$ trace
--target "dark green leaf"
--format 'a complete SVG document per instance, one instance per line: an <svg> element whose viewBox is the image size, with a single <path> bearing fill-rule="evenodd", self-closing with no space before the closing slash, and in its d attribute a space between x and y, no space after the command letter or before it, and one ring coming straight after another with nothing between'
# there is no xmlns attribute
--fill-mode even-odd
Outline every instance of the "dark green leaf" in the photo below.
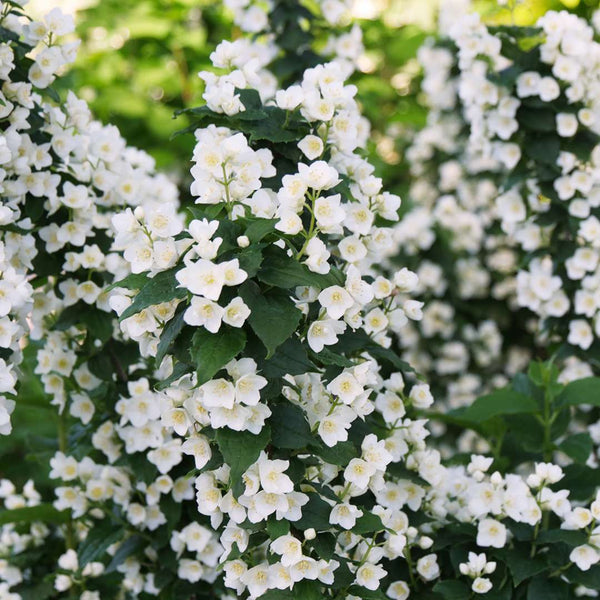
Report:
<svg viewBox="0 0 600 600"><path fill-rule="evenodd" d="M267 358L270 358L281 344L291 337L296 330L303 315L286 293L276 290L271 290L267 292L261 292L260 288L253 282L246 282L239 288L239 294L251 310L248 321L253 330L266 347L267 351Z"/></svg>
<svg viewBox="0 0 600 600"><path fill-rule="evenodd" d="M561 406L575 406L584 404L596 406L600 406L600 377L590 377L570 382L559 395L556 402Z"/></svg>
<svg viewBox="0 0 600 600"><path fill-rule="evenodd" d="M555 165L560 151L560 140L556 134L544 134L527 140L524 144L524 151L529 157L541 163L546 164Z"/></svg>
<svg viewBox="0 0 600 600"><path fill-rule="evenodd" d="M247 228L245 234L253 244L261 241L265 236L274 231L274 226L278 221L275 219L264 219L260 218L252 221Z"/></svg>
<svg viewBox="0 0 600 600"><path fill-rule="evenodd" d="M379 516L367 511L365 509L362 516L358 518L354 527L350 530L354 533L359 535L376 533L386 529Z"/></svg>
<svg viewBox="0 0 600 600"><path fill-rule="evenodd" d="M318 445L314 443L312 444L311 449L321 458L328 463L344 467L354 458L358 457L358 453L353 443L349 441L342 442L339 442L331 448L322 443Z"/></svg>
<svg viewBox="0 0 600 600"><path fill-rule="evenodd" d="M388 596L384 594L383 590L370 590L366 588L356 585L354 585L349 588L348 592L351 594L356 596L362 600L388 600Z"/></svg>
<svg viewBox="0 0 600 600"><path fill-rule="evenodd" d="M149 280L148 276L146 272L143 273L135 274L132 273L123 279L114 282L106 288L107 293L113 289L118 288L134 289L138 290L142 288Z"/></svg>
<svg viewBox="0 0 600 600"><path fill-rule="evenodd" d="M239 496L243 491L242 475L251 465L255 463L259 456L261 451L266 447L270 440L270 428L266 425L257 436L247 431L236 431L226 428L219 429L216 433L216 440L220 451L226 464L230 465L230 482L235 495Z"/></svg>
<svg viewBox="0 0 600 600"><path fill-rule="evenodd" d="M537 403L531 398L509 388L504 388L479 398L470 406L460 414L460 418L462 419L479 423L486 421L496 416L512 414L535 413L537 410Z"/></svg>
<svg viewBox="0 0 600 600"><path fill-rule="evenodd" d="M574 547L586 543L587 539L587 536L585 532L580 530L552 529L550 530L542 531L537 538L540 543L565 543L570 546Z"/></svg>
<svg viewBox="0 0 600 600"><path fill-rule="evenodd" d="M580 464L573 464L562 468L566 476L556 484L556 489L567 489L571 491L569 500L588 500L594 495L597 487L600 487L600 470Z"/></svg>
<svg viewBox="0 0 600 600"><path fill-rule="evenodd" d="M125 560L127 558L143 547L146 543L139 535L133 535L121 543L111 560L104 573L109 573L115 571Z"/></svg>
<svg viewBox="0 0 600 600"><path fill-rule="evenodd" d="M314 436L311 432L310 427L301 408L293 404L288 403L284 403L272 407L272 415L269 420L272 432L271 437L272 443L275 447L283 449L296 449L305 448L314 442Z"/></svg>
<svg viewBox="0 0 600 600"><path fill-rule="evenodd" d="M316 353L311 351L311 358L319 362L324 365L329 365L338 366L346 368L355 366L355 363L344 356L333 352L327 348L323 348L322 352Z"/></svg>
<svg viewBox="0 0 600 600"><path fill-rule="evenodd" d="M269 537L273 540L278 538L289 533L290 529L290 522L284 519L278 520L273 516L268 518L267 525L267 530Z"/></svg>
<svg viewBox="0 0 600 600"><path fill-rule="evenodd" d="M198 377L198 381L200 385L210 380L226 364L242 351L246 342L246 336L242 329L222 326L218 333L212 334L203 328L196 331L192 338L191 356L195 363Z"/></svg>
<svg viewBox="0 0 600 600"><path fill-rule="evenodd" d="M274 356L262 364L262 373L267 377L275 378L282 377L287 374L292 375L298 375L317 370L317 368L310 360L303 344L296 338L290 338L280 346Z"/></svg>
<svg viewBox="0 0 600 600"><path fill-rule="evenodd" d="M470 597L471 592L468 586L461 581L451 580L447 580L443 581L439 581L433 588L434 591L440 595L446 600L464 600Z"/></svg>
<svg viewBox="0 0 600 600"><path fill-rule="evenodd" d="M187 295L187 291L183 288L179 287L175 275L178 269L173 268L159 273L145 284L135 298L133 302L120 316L120 321L136 314L147 307L177 299L183 298Z"/></svg>
<svg viewBox="0 0 600 600"><path fill-rule="evenodd" d="M517 119L524 128L544 132L554 132L556 129L556 122L555 113L550 110L528 108L523 106L517 111Z"/></svg>
<svg viewBox="0 0 600 600"><path fill-rule="evenodd" d="M593 450L593 442L589 434L584 432L582 432L568 437L559 444L558 448L574 460L575 462L585 464Z"/></svg>
<svg viewBox="0 0 600 600"><path fill-rule="evenodd" d="M286 289L290 289L300 286L312 286L321 289L335 285L343 284L335 274L331 273L324 275L312 272L304 265L292 258L287 256L282 250L276 252L272 251L265 259L263 267L258 274L258 279L266 284Z"/></svg>
<svg viewBox="0 0 600 600"><path fill-rule="evenodd" d="M329 517L331 510L331 506L318 495L313 493L308 493L309 499L308 503L302 507L302 518L295 523L296 528L303 530L313 528L318 531L324 531L330 529Z"/></svg>
<svg viewBox="0 0 600 600"><path fill-rule="evenodd" d="M54 523L58 524L67 522L71 519L70 511L59 511L50 504L40 504L36 506L25 507L8 510L4 510L0 511L0 525L11 523L31 523L37 521L41 521L47 523Z"/></svg>
<svg viewBox="0 0 600 600"><path fill-rule="evenodd" d="M527 600L566 600L570 597L569 590L569 584L559 579L555 578L551 579L543 575L541 575L534 578L529 585L527 593Z"/></svg>
<svg viewBox="0 0 600 600"><path fill-rule="evenodd" d="M164 327L157 347L157 351L155 359L157 365L160 365L168 350L171 344L179 334L185 324L183 317L184 313L184 309L180 309L175 315Z"/></svg>
<svg viewBox="0 0 600 600"><path fill-rule="evenodd" d="M548 563L540 556L531 557L529 544L517 546L513 549L507 551L504 559L512 574L515 587L524 581L548 569Z"/></svg>
<svg viewBox="0 0 600 600"><path fill-rule="evenodd" d="M105 522L100 522L94 525L90 530L86 538L80 545L78 549L79 566L82 568L90 562L102 559L108 547L122 539L124 535L124 528L120 525L111 522L108 518Z"/></svg>

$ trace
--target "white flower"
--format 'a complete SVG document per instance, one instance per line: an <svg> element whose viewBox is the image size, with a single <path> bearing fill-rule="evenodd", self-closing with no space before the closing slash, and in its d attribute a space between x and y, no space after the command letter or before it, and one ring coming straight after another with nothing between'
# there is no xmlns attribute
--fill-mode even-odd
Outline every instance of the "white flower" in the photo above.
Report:
<svg viewBox="0 0 600 600"><path fill-rule="evenodd" d="M491 590L493 586L491 581L488 578L478 577L473 581L471 588L473 592L480 594L484 594Z"/></svg>
<svg viewBox="0 0 600 600"><path fill-rule="evenodd" d="M331 286L322 290L318 297L319 302L326 310L328 316L332 319L337 320L341 318L346 311L354 305L354 301L351 295L343 288L337 285L335 286Z"/></svg>
<svg viewBox="0 0 600 600"><path fill-rule="evenodd" d="M410 393L409 398L412 402L414 407L421 409L427 408L433 404L433 398L428 384L419 384L413 386Z"/></svg>
<svg viewBox="0 0 600 600"><path fill-rule="evenodd" d="M334 506L331 511L329 519L330 524L334 525L338 524L343 528L349 530L353 528L356 523L356 519L363 515L363 511L351 504L347 503L341 503Z"/></svg>
<svg viewBox="0 0 600 600"><path fill-rule="evenodd" d="M576 564L580 570L585 571L589 570L592 566L600 561L600 555L596 549L586 544L577 547L573 549L569 556L569 560Z"/></svg>
<svg viewBox="0 0 600 600"><path fill-rule="evenodd" d="M238 328L242 327L245 322L251 313L249 308L240 297L235 297L223 310L222 319L224 323Z"/></svg>
<svg viewBox="0 0 600 600"><path fill-rule="evenodd" d="M420 576L426 581L430 581L440 576L440 570L439 566L437 562L437 556L433 553L422 557L417 561L417 565L416 569Z"/></svg>
<svg viewBox="0 0 600 600"><path fill-rule="evenodd" d="M221 266L202 258L195 262L189 265L177 272L176 277L181 286L184 287L194 294L215 301L219 299L222 289L225 284L225 275Z"/></svg>
<svg viewBox="0 0 600 600"><path fill-rule="evenodd" d="M576 115L569 113L560 113L556 115L556 120L557 132L559 136L564 137L572 137L577 131L578 125L578 121Z"/></svg>
<svg viewBox="0 0 600 600"><path fill-rule="evenodd" d="M327 386L327 390L332 394L338 397L345 404L350 405L359 395L363 393L364 389L353 374L347 369L331 381Z"/></svg>
<svg viewBox="0 0 600 600"><path fill-rule="evenodd" d="M477 545L483 547L493 547L500 548L504 547L506 543L507 533L506 527L500 522L494 519L487 518L480 521L478 525L478 531L476 541Z"/></svg>
<svg viewBox="0 0 600 600"><path fill-rule="evenodd" d="M344 477L345 481L355 484L359 489L367 489L371 476L375 474L376 469L375 466L360 458L353 458L344 470Z"/></svg>
<svg viewBox="0 0 600 600"><path fill-rule="evenodd" d="M371 590L375 590L379 588L380 580L388 574L381 566L368 562L366 562L357 569L356 576L356 581L359 585Z"/></svg>
<svg viewBox="0 0 600 600"><path fill-rule="evenodd" d="M314 204L314 213L317 223L322 230L327 232L329 231L333 232L339 227L346 217L346 213L344 209L341 205L341 197L339 193L331 196L317 198Z"/></svg>
<svg viewBox="0 0 600 600"><path fill-rule="evenodd" d="M313 135L307 135L298 143L298 147L309 160L313 160L319 157L323 152L324 147L322 139L320 137Z"/></svg>
<svg viewBox="0 0 600 600"><path fill-rule="evenodd" d="M410 594L410 590L408 584L403 581L396 581L391 583L386 592L387 596L392 600L407 600Z"/></svg>
<svg viewBox="0 0 600 600"><path fill-rule="evenodd" d="M209 381L200 386L199 390L202 392L202 401L205 406L212 408L221 408L232 409L235 401L235 389L232 383L222 378Z"/></svg>
<svg viewBox="0 0 600 600"><path fill-rule="evenodd" d="M297 538L291 535L285 535L279 537L270 544L271 551L281 556L281 564L286 567L292 566L303 558L301 541Z"/></svg>
<svg viewBox="0 0 600 600"><path fill-rule="evenodd" d="M258 466L259 476L261 485L264 490L269 493L282 494L288 493L293 491L293 484L290 478L284 472L289 466L289 461L277 460L259 459Z"/></svg>
<svg viewBox="0 0 600 600"><path fill-rule="evenodd" d="M222 320L227 316L230 326L239 321L235 312L242 309L239 303L232 306L226 307L229 309L233 308L233 319L230 314L226 314L226 310L211 300L198 296L194 296L184 314L184 320L187 324L195 326L202 326L212 333L216 333L220 329ZM240 318L243 313L243 311L239 313Z"/></svg>
<svg viewBox="0 0 600 600"><path fill-rule="evenodd" d="M324 319L313 322L310 326L307 335L307 340L310 347L314 352L319 352L327 345L331 345L336 344L338 340L337 336L344 332L346 328L346 324L342 321L338 321L331 319Z"/></svg>

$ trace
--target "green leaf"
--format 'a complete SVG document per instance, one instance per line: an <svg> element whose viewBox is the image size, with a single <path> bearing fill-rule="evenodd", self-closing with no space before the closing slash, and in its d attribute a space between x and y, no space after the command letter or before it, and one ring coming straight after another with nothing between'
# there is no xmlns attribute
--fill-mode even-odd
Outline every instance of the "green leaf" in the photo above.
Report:
<svg viewBox="0 0 600 600"><path fill-rule="evenodd" d="M253 330L266 347L267 351L267 358L271 357L279 346L294 334L302 317L302 313L295 305L286 293L276 290L271 290L267 292L261 292L260 288L253 282L246 282L239 289L239 294L251 310L248 321Z"/></svg>
<svg viewBox="0 0 600 600"><path fill-rule="evenodd" d="M578 463L585 464L593 450L593 442L589 434L584 432L582 432L568 437L559 444L558 448Z"/></svg>
<svg viewBox="0 0 600 600"><path fill-rule="evenodd" d="M273 540L278 538L289 533L290 529L290 522L284 519L278 520L272 515L267 521L267 530L269 537Z"/></svg>
<svg viewBox="0 0 600 600"><path fill-rule="evenodd" d="M508 550L505 555L504 559L513 576L514 586L516 587L522 582L546 570L549 566L545 560L539 556L531 557L529 552L530 548L529 544L517 546L513 549Z"/></svg>
<svg viewBox="0 0 600 600"><path fill-rule="evenodd" d="M31 523L37 521L41 521L47 523L54 523L59 524L68 522L71 518L70 511L59 511L50 504L40 504L35 506L18 508L9 510L4 510L0 511L0 525L11 523Z"/></svg>
<svg viewBox="0 0 600 600"><path fill-rule="evenodd" d="M570 406L585 405L600 406L600 377L589 377L568 383L556 400L559 406Z"/></svg>
<svg viewBox="0 0 600 600"><path fill-rule="evenodd" d="M484 396L480 397L470 406L460 414L460 418L466 420L478 423L486 421L496 416L512 414L535 413L538 409L536 401L530 397L515 391L509 388L504 388Z"/></svg>
<svg viewBox="0 0 600 600"><path fill-rule="evenodd" d="M182 309L166 324L160 336L155 359L156 361L156 365L160 365L168 350L171 344L180 333L185 324L183 316L185 311Z"/></svg>
<svg viewBox="0 0 600 600"><path fill-rule="evenodd" d="M370 590L361 586L356 585L352 585L348 591L351 594L356 596L362 600L388 600L388 596L381 590Z"/></svg>
<svg viewBox="0 0 600 600"><path fill-rule="evenodd" d="M325 560L331 560L335 554L336 539L334 534L322 532L312 540L308 544L315 549L319 557Z"/></svg>
<svg viewBox="0 0 600 600"><path fill-rule="evenodd" d="M379 516L365 510L364 511L362 516L357 519L355 525L351 531L356 534L361 535L374 533L386 530Z"/></svg>
<svg viewBox="0 0 600 600"><path fill-rule="evenodd" d="M260 110L262 107L262 102L259 94L257 90L253 89L235 88L235 93L239 95L240 99L246 110Z"/></svg>
<svg viewBox="0 0 600 600"><path fill-rule="evenodd" d="M252 123L248 130L251 142L265 140L276 143L287 142L295 142L302 137L308 132L308 127L304 126L301 134L297 129L293 130L285 128L286 118L286 111L273 106L263 107L263 111L268 115L266 117Z"/></svg>
<svg viewBox="0 0 600 600"><path fill-rule="evenodd" d="M154 387L157 391L163 390L169 387L175 381L180 378L191 370L189 365L184 363L179 362L174 365L173 370L170 376L156 383Z"/></svg>
<svg viewBox="0 0 600 600"><path fill-rule="evenodd" d="M300 286L313 286L320 290L333 285L343 285L344 281L340 281L339 277L332 273L325 275L312 272L304 265L292 258L287 256L282 250L276 251L271 251L268 256L265 253L265 260L263 264L263 268L258 272L258 279L266 284L286 289L290 289Z"/></svg>
<svg viewBox="0 0 600 600"><path fill-rule="evenodd" d="M278 448L283 449L298 449L305 448L314 442L315 437L311 432L310 427L301 408L291 403L284 403L272 407L272 414L269 420L272 432L271 439L273 445Z"/></svg>
<svg viewBox="0 0 600 600"><path fill-rule="evenodd" d="M522 106L517 113L517 119L522 126L527 129L544 132L554 132L556 128L555 112L548 110L529 108Z"/></svg>
<svg viewBox="0 0 600 600"><path fill-rule="evenodd" d="M302 512L302 518L295 523L295 527L302 530L313 528L318 531L324 531L330 529L329 517L331 510L331 506L318 495L314 493L308 493L309 499L308 503L301 508Z"/></svg>
<svg viewBox="0 0 600 600"><path fill-rule="evenodd" d="M261 241L265 236L274 231L274 225L279 221L276 219L264 219L260 218L252 221L247 228L245 234L253 244Z"/></svg>
<svg viewBox="0 0 600 600"><path fill-rule="evenodd" d="M594 495L597 487L600 487L600 470L596 468L592 468L581 464L573 464L562 468L565 475L556 485L556 489L567 489L571 491L569 500L588 500Z"/></svg>
<svg viewBox="0 0 600 600"><path fill-rule="evenodd" d="M344 467L354 458L358 457L358 453L353 443L349 441L339 442L331 448L322 443L318 445L313 441L311 448L318 456L328 463Z"/></svg>
<svg viewBox="0 0 600 600"><path fill-rule="evenodd" d="M254 277L258 271L262 263L263 259L261 244L253 245L247 248L241 253L237 255L240 268L247 272L248 278Z"/></svg>
<svg viewBox="0 0 600 600"><path fill-rule="evenodd" d="M243 330L237 328L222 326L218 332L213 334L202 328L197 330L192 337L192 347L190 351L193 360L196 365L199 386L208 381L226 364L235 357L245 348L246 336Z"/></svg>
<svg viewBox="0 0 600 600"><path fill-rule="evenodd" d="M287 374L292 375L298 375L317 370L317 367L310 361L305 346L295 337L289 339L280 346L274 356L262 364L262 372L266 377L275 378L282 377Z"/></svg>
<svg viewBox="0 0 600 600"><path fill-rule="evenodd" d="M556 134L545 134L533 137L527 139L523 146L525 154L531 158L543 164L555 165L561 149L560 144L560 140Z"/></svg>
<svg viewBox="0 0 600 600"><path fill-rule="evenodd" d="M106 292L110 291L116 288L136 289L137 290L141 289L149 279L146 271L143 273L133 274L133 273L120 280L114 282L106 288Z"/></svg>
<svg viewBox="0 0 600 600"><path fill-rule="evenodd" d="M447 600L464 600L470 597L471 591L467 585L461 581L451 580L447 580L443 581L439 581L433 588L433 591L437 593Z"/></svg>
<svg viewBox="0 0 600 600"><path fill-rule="evenodd" d="M573 547L580 545L585 544L588 538L586 533L580 530L550 529L539 533L538 540L541 543L565 543L570 546Z"/></svg>
<svg viewBox="0 0 600 600"><path fill-rule="evenodd" d="M293 585L293 589L279 590L271 590L260 596L260 600L323 600L322 589L322 585L315 581L303 580Z"/></svg>
<svg viewBox="0 0 600 600"><path fill-rule="evenodd" d="M270 440L271 432L269 427L265 426L257 436L247 431L240 432L225 428L217 430L216 435L216 440L225 463L230 466L230 482L235 496L237 497L243 493L244 486L242 479L243 474L258 458L262 450L266 447Z"/></svg>
<svg viewBox="0 0 600 600"><path fill-rule="evenodd" d="M36 583L31 587L22 588L20 587L14 590L22 600L46 600L54 596L56 591L52 582L48 580L49 581L40 581Z"/></svg>
<svg viewBox="0 0 600 600"><path fill-rule="evenodd" d="M125 533L124 528L111 522L108 518L106 522L100 522L91 528L86 538L80 545L78 549L78 555L80 568L83 568L88 563L102 558L108 547L122 539Z"/></svg>
<svg viewBox="0 0 600 600"><path fill-rule="evenodd" d="M145 284L134 299L132 304L120 315L120 321L138 313L147 307L177 299L182 299L187 295L187 291L183 288L179 287L175 275L178 269L174 268L157 274Z"/></svg>
<svg viewBox="0 0 600 600"><path fill-rule="evenodd" d="M588 571L581 571L575 565L565 573L569 581L577 583L593 590L597 590L600 589L600 565L592 566Z"/></svg>
<svg viewBox="0 0 600 600"><path fill-rule="evenodd" d="M125 560L127 558L137 551L145 546L145 542L143 538L137 535L133 535L120 544L105 571L105 573L109 573L115 571Z"/></svg>
<svg viewBox="0 0 600 600"><path fill-rule="evenodd" d="M323 348L321 352L317 353L310 351L311 359L321 362L321 364L330 366L332 365L347 368L355 366L355 363L344 356L333 352L327 348Z"/></svg>
<svg viewBox="0 0 600 600"><path fill-rule="evenodd" d="M541 575L534 578L529 585L527 593L527 600L566 600L570 597L569 590L569 584L566 582L556 578L551 579L546 576Z"/></svg>

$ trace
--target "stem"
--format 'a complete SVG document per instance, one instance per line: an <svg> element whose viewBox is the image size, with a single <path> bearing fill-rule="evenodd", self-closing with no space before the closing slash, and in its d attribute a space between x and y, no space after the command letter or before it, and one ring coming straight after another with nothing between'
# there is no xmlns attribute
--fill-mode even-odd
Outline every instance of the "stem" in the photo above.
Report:
<svg viewBox="0 0 600 600"><path fill-rule="evenodd" d="M304 243L300 250L296 256L296 260L299 261L305 252L308 245L315 233L315 227L316 221L314 211L314 203L318 197L311 193L310 198L312 204L309 208L311 214L311 218L308 232Z"/></svg>
<svg viewBox="0 0 600 600"><path fill-rule="evenodd" d="M409 546L407 545L404 551L404 555L407 561L408 566L409 570L409 575L411 587L416 590L417 586L417 582L414 575L413 568L413 563Z"/></svg>
<svg viewBox="0 0 600 600"><path fill-rule="evenodd" d="M59 414L58 427L58 438L59 450L64 454L66 454L68 447L66 417L66 411L63 407L63 411ZM65 539L66 549L74 549L74 539L73 522L70 517L66 524Z"/></svg>
<svg viewBox="0 0 600 600"><path fill-rule="evenodd" d="M570 562L562 566L551 573L550 573L549 577L554 577L559 575L563 572L570 568L573 564L574 563L570 561Z"/></svg>
<svg viewBox="0 0 600 600"><path fill-rule="evenodd" d="M543 422L544 428L544 440L543 444L544 458L544 462L550 462L552 459L553 451L552 447L551 432L552 425L554 421L554 417L551 413L551 400L552 402L551 393L547 387L544 392L544 418Z"/></svg>

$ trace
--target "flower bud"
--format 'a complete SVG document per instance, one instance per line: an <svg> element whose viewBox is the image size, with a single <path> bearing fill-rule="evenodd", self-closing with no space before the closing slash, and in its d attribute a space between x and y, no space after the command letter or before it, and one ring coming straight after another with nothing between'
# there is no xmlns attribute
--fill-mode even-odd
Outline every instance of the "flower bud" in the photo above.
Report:
<svg viewBox="0 0 600 600"><path fill-rule="evenodd" d="M236 241L239 247L244 248L248 247L250 243L249 239L247 236L243 235L244 236L239 236Z"/></svg>

